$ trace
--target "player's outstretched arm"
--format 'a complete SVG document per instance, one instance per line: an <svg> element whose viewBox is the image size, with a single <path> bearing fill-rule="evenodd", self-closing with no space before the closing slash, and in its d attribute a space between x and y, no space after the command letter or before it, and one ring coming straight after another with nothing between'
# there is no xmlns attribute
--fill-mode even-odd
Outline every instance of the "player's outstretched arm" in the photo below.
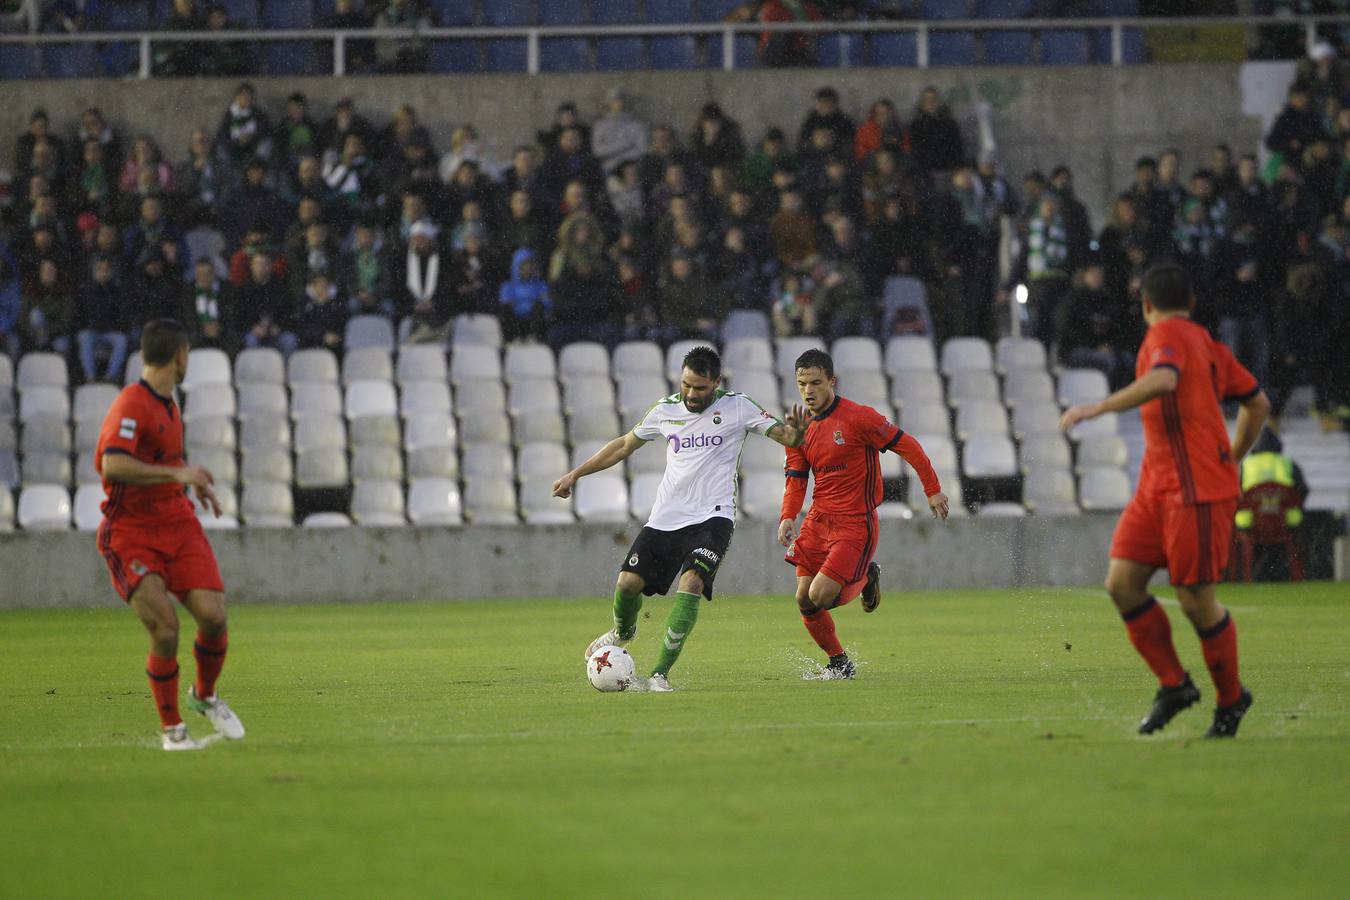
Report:
<svg viewBox="0 0 1350 900"><path fill-rule="evenodd" d="M800 446L804 438L809 423L807 410L800 404L794 404L782 423L775 425L766 432L766 436L786 447L794 448Z"/></svg>
<svg viewBox="0 0 1350 900"><path fill-rule="evenodd" d="M109 481L131 485L148 485L178 483L192 487L198 499L211 510L216 517L221 516L221 507L213 489L214 477L209 470L201 466L170 466L145 463L126 453L104 453L102 461L102 473Z"/></svg>
<svg viewBox="0 0 1350 900"><path fill-rule="evenodd" d="M1235 463L1240 463L1258 438L1271 410L1271 404L1264 391L1258 391L1254 395L1242 401L1239 408L1235 432L1232 443L1232 458Z"/></svg>
<svg viewBox="0 0 1350 900"><path fill-rule="evenodd" d="M1146 402L1176 390L1179 377L1175 370L1165 365L1154 368L1127 386L1098 402L1076 405L1066 410L1060 421L1061 431L1068 432L1079 422L1095 418L1107 412L1122 412L1139 406Z"/></svg>
<svg viewBox="0 0 1350 900"><path fill-rule="evenodd" d="M929 458L919 442L911 435L901 434L892 448L919 476L932 516L946 521L950 511L949 499L941 489L940 480Z"/></svg>
<svg viewBox="0 0 1350 900"><path fill-rule="evenodd" d="M570 497L572 489L580 478L609 468L624 460L647 442L630 431L608 443L582 464L564 475L553 484L553 496L564 499Z"/></svg>

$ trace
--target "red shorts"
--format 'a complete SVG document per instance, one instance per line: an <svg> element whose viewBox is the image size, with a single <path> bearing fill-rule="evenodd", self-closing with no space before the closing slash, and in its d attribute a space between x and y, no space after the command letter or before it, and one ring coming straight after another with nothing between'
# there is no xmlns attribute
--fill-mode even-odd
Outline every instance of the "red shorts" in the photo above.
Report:
<svg viewBox="0 0 1350 900"><path fill-rule="evenodd" d="M1149 498L1137 493L1120 516L1112 541L1110 557L1136 562L1157 568L1168 567L1171 584L1184 586L1218 583L1227 564L1237 499L1195 504L1169 503L1160 498Z"/></svg>
<svg viewBox="0 0 1350 900"><path fill-rule="evenodd" d="M163 579L167 589L181 600L191 590L223 591L224 587L215 556L200 524L195 518L185 518L163 525L117 522L110 527L105 519L97 533L98 545L108 567L114 588L124 601L128 601L144 577L154 573Z"/></svg>
<svg viewBox="0 0 1350 900"><path fill-rule="evenodd" d="M818 513L812 510L807 516L800 533L785 555L785 561L796 565L796 575L809 577L820 573L845 586L865 579L868 566L876 551L879 534L878 521L875 512L863 514L836 514Z"/></svg>

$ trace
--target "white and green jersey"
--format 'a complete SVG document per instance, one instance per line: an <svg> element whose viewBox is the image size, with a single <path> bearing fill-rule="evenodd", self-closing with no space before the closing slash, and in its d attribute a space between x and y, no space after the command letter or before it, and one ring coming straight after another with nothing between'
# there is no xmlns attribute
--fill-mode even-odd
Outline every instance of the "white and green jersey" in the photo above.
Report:
<svg viewBox="0 0 1350 900"><path fill-rule="evenodd" d="M745 395L732 391L718 390L712 403L700 413L689 412L678 393L657 402L633 430L635 436L645 441L663 439L667 446L666 467L647 526L658 530L672 531L719 516L735 521L735 512L738 462L746 436L752 432L763 434L782 422Z"/></svg>

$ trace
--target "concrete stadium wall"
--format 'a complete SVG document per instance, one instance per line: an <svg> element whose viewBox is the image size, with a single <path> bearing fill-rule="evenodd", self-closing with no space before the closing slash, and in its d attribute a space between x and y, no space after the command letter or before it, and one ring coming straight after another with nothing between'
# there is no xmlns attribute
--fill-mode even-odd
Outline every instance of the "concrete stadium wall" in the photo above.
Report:
<svg viewBox="0 0 1350 900"><path fill-rule="evenodd" d="M747 140L755 143L767 127L776 124L794 135L817 87L830 83L840 91L846 110L860 118L874 99L890 97L907 119L922 88L932 83L948 96L968 138L972 155L976 149L975 103L989 103L1004 168L1018 180L1025 171L1065 162L1074 169L1079 192L1099 225L1112 195L1131 181L1133 160L1172 145L1181 148L1187 165L1207 161L1210 145L1222 139L1240 150L1255 149L1260 140L1261 120L1244 114L1239 64L1195 64L1123 67L882 69L647 72L537 76L503 75L253 79L268 109L279 114L288 93L302 89L310 98L316 119L327 116L338 98L351 95L365 114L382 125L398 103L411 103L431 129L439 147L445 150L452 128L473 122L488 153L501 159L552 121L556 106L563 100L576 100L588 120L600 113L606 91L620 84L637 97L637 109L653 122L671 122L687 137L703 104L714 100L742 123ZM127 136L144 131L155 137L171 159L182 159L193 126L216 128L237 80L165 80L0 82L0 165L12 166L13 136L23 132L32 109L45 106L63 135L69 132L80 109L97 104Z"/></svg>
<svg viewBox="0 0 1350 900"><path fill-rule="evenodd" d="M639 527L627 526L244 530L210 534L232 602L322 603L485 598L610 596L619 564ZM1103 576L1114 515L1090 515L1071 519L972 519L886 523L877 559L885 569L887 590L1098 584ZM118 603L91 533L0 534L0 609L103 606ZM718 591L729 594L789 594L794 582L772 523L743 522L737 527L730 554L718 577Z"/></svg>

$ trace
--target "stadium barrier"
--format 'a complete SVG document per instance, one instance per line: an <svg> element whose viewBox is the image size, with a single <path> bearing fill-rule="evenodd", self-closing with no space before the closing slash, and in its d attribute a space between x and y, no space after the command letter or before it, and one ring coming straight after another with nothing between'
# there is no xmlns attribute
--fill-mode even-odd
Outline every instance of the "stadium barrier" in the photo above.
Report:
<svg viewBox="0 0 1350 900"><path fill-rule="evenodd" d="M231 602L334 603L411 600L448 601L474 598L589 597L599 602L610 598L618 567L639 526L470 526L454 528L245 529L210 533ZM1100 585L1115 514L1087 515L1068 518L961 518L942 523L926 520L885 522L877 559L884 571L884 591L898 603L906 591L925 589ZM117 599L91 533L15 533L0 536L0 609L116 606ZM720 594L780 594L789 613L794 580L777 541L775 523L741 521L716 583Z"/></svg>

